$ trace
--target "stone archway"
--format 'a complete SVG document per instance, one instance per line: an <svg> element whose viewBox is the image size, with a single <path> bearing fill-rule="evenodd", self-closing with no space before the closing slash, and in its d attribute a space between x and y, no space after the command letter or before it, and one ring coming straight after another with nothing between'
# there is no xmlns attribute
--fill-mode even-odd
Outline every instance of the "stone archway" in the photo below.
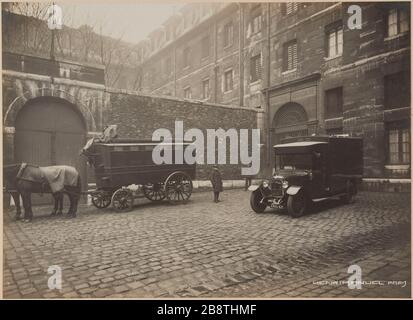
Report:
<svg viewBox="0 0 413 320"><path fill-rule="evenodd" d="M97 129L95 121L93 115L87 106L83 102L81 98L73 95L67 91L57 88L52 85L48 86L45 86L41 88L37 88L27 91L23 94L14 99L12 103L8 107L4 115L4 128L13 128L15 124L17 116L19 112L30 100L41 97L50 97L59 98L68 102L72 104L81 114L85 122L87 127L87 131L93 132Z"/></svg>
<svg viewBox="0 0 413 320"><path fill-rule="evenodd" d="M86 142L87 132L87 126L82 114L73 104L64 99L52 97L40 97L29 100L25 105L20 108L15 120L14 155L14 159L16 163L25 162L41 166L58 165L67 165L76 167L80 174L83 182L86 183L86 168L85 159L79 156L79 151ZM32 203L39 204L51 203L51 197L47 196L39 197L34 195Z"/></svg>
<svg viewBox="0 0 413 320"><path fill-rule="evenodd" d="M306 112L302 105L294 102L289 102L282 106L277 112L274 117L272 124L273 132L273 136L272 138L273 144L280 142L284 138L308 135L308 117Z"/></svg>

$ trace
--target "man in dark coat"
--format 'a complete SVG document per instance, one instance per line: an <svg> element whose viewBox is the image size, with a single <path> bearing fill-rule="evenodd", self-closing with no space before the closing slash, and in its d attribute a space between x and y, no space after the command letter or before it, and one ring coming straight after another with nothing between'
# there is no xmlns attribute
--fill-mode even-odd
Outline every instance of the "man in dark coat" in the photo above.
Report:
<svg viewBox="0 0 413 320"><path fill-rule="evenodd" d="M210 180L213 188L214 196L214 201L215 203L219 202L219 193L223 191L223 184L221 174L219 170L217 165L214 165L212 173L210 177Z"/></svg>

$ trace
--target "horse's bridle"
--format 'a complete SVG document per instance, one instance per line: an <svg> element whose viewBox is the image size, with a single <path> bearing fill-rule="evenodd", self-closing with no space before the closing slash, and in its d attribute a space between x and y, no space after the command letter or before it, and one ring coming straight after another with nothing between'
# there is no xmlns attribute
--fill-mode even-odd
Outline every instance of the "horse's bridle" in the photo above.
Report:
<svg viewBox="0 0 413 320"><path fill-rule="evenodd" d="M19 166L19 170L18 170L16 175L12 178L9 175L9 178L6 178L6 185L3 187L3 192L8 192L10 193L15 192L18 190L16 189L10 189L6 186L9 184L15 185L15 184L19 178L19 177L23 172L26 166L23 167L23 163L22 162ZM11 168L18 166L15 164L11 164L13 165L8 165L4 166L4 168L8 168L13 167ZM12 183L8 182L7 181L9 181L12 180L14 181Z"/></svg>
<svg viewBox="0 0 413 320"><path fill-rule="evenodd" d="M27 166L27 163L22 163L20 166L18 173L16 175L16 179L21 179L21 175L22 176L24 171Z"/></svg>

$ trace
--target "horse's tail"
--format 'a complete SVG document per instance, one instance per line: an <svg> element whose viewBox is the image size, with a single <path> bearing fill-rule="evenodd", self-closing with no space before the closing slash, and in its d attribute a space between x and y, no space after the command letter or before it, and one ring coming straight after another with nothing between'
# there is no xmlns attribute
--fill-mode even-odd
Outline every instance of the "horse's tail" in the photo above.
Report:
<svg viewBox="0 0 413 320"><path fill-rule="evenodd" d="M76 187L78 194L79 192L79 197L82 191L82 186L80 174L79 173L77 180L77 189Z"/></svg>
<svg viewBox="0 0 413 320"><path fill-rule="evenodd" d="M82 179L80 177L80 173L77 177L77 188L79 191L80 194L82 191Z"/></svg>

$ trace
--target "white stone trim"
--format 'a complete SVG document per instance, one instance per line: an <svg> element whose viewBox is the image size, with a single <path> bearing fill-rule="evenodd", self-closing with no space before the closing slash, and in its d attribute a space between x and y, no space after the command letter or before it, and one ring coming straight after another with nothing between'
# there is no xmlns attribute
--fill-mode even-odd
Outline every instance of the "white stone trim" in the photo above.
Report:
<svg viewBox="0 0 413 320"><path fill-rule="evenodd" d="M387 52L370 57L355 61L355 62L345 65L339 67L331 68L324 72L325 75L343 71L361 66L367 63L377 60L383 59L393 55L401 54L410 50L410 46L401 49Z"/></svg>
<svg viewBox="0 0 413 320"><path fill-rule="evenodd" d="M84 87L92 89L103 90L105 90L105 85L101 84L96 84L77 80L58 78L45 75L40 75L28 73L24 73L16 71L8 70L2 70L3 75L10 76L23 79L27 79L41 81L46 81L51 82L52 77L53 78L55 84L59 84L72 85Z"/></svg>
<svg viewBox="0 0 413 320"><path fill-rule="evenodd" d="M400 165L385 165L385 168L391 170L406 170L410 169L410 165L408 164L403 165L399 164Z"/></svg>
<svg viewBox="0 0 413 320"><path fill-rule="evenodd" d="M15 127L6 127L6 125L3 129L3 132L6 134L15 134Z"/></svg>
<svg viewBox="0 0 413 320"><path fill-rule="evenodd" d="M248 111L256 113L258 112L262 112L261 110L257 110L254 108L250 108L242 107L235 105L228 105L211 102L205 102L202 100L197 100L193 98L191 99L186 99L173 96L168 96L156 94L150 94L134 91L109 87L105 89L107 93L116 94L121 94L134 95L145 98L157 98L171 101L184 102L189 102L194 104L211 106L212 107L218 107L228 109L234 109Z"/></svg>
<svg viewBox="0 0 413 320"><path fill-rule="evenodd" d="M382 182L392 183L409 184L411 183L411 179L406 179L386 178L363 178L362 181L365 182L377 182L384 183Z"/></svg>
<svg viewBox="0 0 413 320"><path fill-rule="evenodd" d="M93 137L98 136L102 134L102 132L93 131L89 131L88 133L87 131L87 136L89 137Z"/></svg>

